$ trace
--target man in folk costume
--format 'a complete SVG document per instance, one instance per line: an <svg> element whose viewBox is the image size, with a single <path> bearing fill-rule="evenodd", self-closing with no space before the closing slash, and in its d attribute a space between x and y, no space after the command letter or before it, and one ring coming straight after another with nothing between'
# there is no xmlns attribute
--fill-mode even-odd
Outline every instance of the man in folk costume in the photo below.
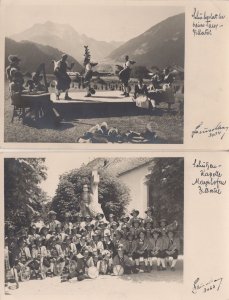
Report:
<svg viewBox="0 0 229 300"><path fill-rule="evenodd" d="M67 59L68 58L67 54L62 54L62 56L60 60L56 62L53 63L55 63L54 68L54 73L57 79L56 92L56 96L58 101L60 96L61 91L65 92L65 100L71 100L71 99L68 94L68 91L70 87L71 80L68 74L67 73L68 69L69 71L73 68L74 64L72 62L70 66L68 66Z"/></svg>
<svg viewBox="0 0 229 300"><path fill-rule="evenodd" d="M125 252L128 256L130 259L134 259L134 254L136 251L137 247L137 243L135 239L134 238L134 234L133 236L132 232L128 232L127 237L127 239L124 244L125 248Z"/></svg>
<svg viewBox="0 0 229 300"><path fill-rule="evenodd" d="M135 255L135 262L137 267L140 267L140 263L143 262L144 262L143 267L144 269L142 270L149 272L150 270L149 266L148 265L148 247L149 249L148 239L146 238L145 231L141 230L137 239L136 242L137 243Z"/></svg>
<svg viewBox="0 0 229 300"><path fill-rule="evenodd" d="M94 63L90 61L91 57L88 47L89 46L83 46L85 47L84 62L85 69L84 80L84 84L86 87L87 95L86 93L85 97L89 97L96 92L95 91L95 90L91 88L90 84L93 74L93 67L97 65L99 63Z"/></svg>
<svg viewBox="0 0 229 300"><path fill-rule="evenodd" d="M160 250L158 256L160 259L161 268L163 271L166 270L165 260L167 256L168 256L166 251L168 250L169 244L169 239L166 233L166 230L165 229L161 231L161 236L160 240L161 240L160 246Z"/></svg>
<svg viewBox="0 0 229 300"><path fill-rule="evenodd" d="M153 208L152 207L148 207L145 212L146 215L145 220L148 220L153 221Z"/></svg>
<svg viewBox="0 0 229 300"><path fill-rule="evenodd" d="M30 250L26 244L24 238L22 237L20 237L18 241L18 245L13 249L13 255L14 259L13 260L15 264L15 268L18 273L31 259L31 254Z"/></svg>
<svg viewBox="0 0 229 300"><path fill-rule="evenodd" d="M139 218L135 218L131 224L132 224L131 229L130 227L130 232L133 234L135 239L138 237L142 229L141 226L141 220Z"/></svg>
<svg viewBox="0 0 229 300"><path fill-rule="evenodd" d="M131 71L131 65L132 65L136 62L134 61L129 60L129 56L127 54L125 57L125 62L123 66L123 68L119 73L119 77L122 83L123 87L123 93L122 95L126 97L129 97L130 88L128 84L129 82Z"/></svg>
<svg viewBox="0 0 229 300"><path fill-rule="evenodd" d="M39 278L41 276L43 269L43 263L44 257L47 257L48 255L46 247L44 244L44 240L38 237L34 242L31 249L31 255L33 260L28 264L31 269L32 269L36 276L36 278Z"/></svg>
<svg viewBox="0 0 229 300"><path fill-rule="evenodd" d="M17 71L21 73L21 77L23 77L23 75L20 70L20 63L21 59L16 55L9 55L8 60L10 64L9 65L6 69L6 73L7 79L8 79L10 83L11 82L13 81L13 77L11 71L12 69L16 69L14 70Z"/></svg>
<svg viewBox="0 0 229 300"><path fill-rule="evenodd" d="M49 216L50 220L47 227L49 228L49 232L54 232L56 231L56 227L59 225L61 225L61 224L57 219L56 221L56 217L57 213L53 211L50 211L48 214L48 218Z"/></svg>
<svg viewBox="0 0 229 300"><path fill-rule="evenodd" d="M167 256L168 254L169 264L170 266L172 271L174 271L180 249L180 239L178 237L174 236L174 232L172 230L168 230L169 245L167 251L166 249Z"/></svg>

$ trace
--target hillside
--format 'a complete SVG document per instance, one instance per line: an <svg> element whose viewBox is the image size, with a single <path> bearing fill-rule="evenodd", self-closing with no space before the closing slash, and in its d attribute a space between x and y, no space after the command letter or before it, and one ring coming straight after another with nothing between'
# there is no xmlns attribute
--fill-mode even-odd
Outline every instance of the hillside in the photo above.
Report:
<svg viewBox="0 0 229 300"><path fill-rule="evenodd" d="M108 57L114 61L119 62L123 60L124 55L129 55L131 59L135 60L137 64L144 65L148 67L155 66L162 68L170 64L175 64L184 67L184 56L185 34L185 14L183 13L168 18L152 27L142 34L128 41L119 47L110 54Z"/></svg>
<svg viewBox="0 0 229 300"><path fill-rule="evenodd" d="M23 70L31 72L35 71L38 66L42 63L45 63L47 73L53 73L53 64L50 62L53 60L59 60L63 53L57 49L50 46L46 46L31 42L27 41L17 42L11 39L7 38L5 40L5 66L9 65L8 60L8 56L11 54L17 54L21 59L21 66ZM82 70L82 66L72 57L70 55L68 61L76 63L73 70L78 71Z"/></svg>

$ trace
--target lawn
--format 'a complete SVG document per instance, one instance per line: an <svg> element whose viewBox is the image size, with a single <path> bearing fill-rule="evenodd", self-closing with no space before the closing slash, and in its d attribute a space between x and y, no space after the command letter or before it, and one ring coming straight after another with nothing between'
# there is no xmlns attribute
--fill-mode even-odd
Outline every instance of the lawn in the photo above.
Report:
<svg viewBox="0 0 229 300"><path fill-rule="evenodd" d="M48 119L41 119L37 122L29 120L24 124L17 118L15 118L13 124L11 121L13 108L11 104L8 89L8 82L5 85L5 103L4 110L5 114L4 127L4 141L9 143L13 142L28 143L76 143L78 138L83 135L83 133L98 123L107 122L109 127L116 127L123 133L129 130L136 131L140 133L145 131L147 124L156 132L160 139L160 143L169 144L178 144L183 143L183 115L180 115L179 110L179 104L177 100L173 106L171 112L167 112L167 104L161 104L160 107L159 113L152 115L140 112L134 115L128 115L122 114L109 116L105 114L94 116L92 113L89 118L90 112L86 118L84 113L80 119L80 115L75 114L72 110L68 111L64 110L63 115L63 119L60 125L56 126Z"/></svg>

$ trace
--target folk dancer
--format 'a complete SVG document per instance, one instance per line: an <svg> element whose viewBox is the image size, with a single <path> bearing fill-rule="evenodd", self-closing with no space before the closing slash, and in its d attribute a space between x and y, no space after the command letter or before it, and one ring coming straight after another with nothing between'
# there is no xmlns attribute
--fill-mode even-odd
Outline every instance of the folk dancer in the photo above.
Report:
<svg viewBox="0 0 229 300"><path fill-rule="evenodd" d="M125 57L125 62L123 66L123 68L119 73L119 77L122 83L123 87L123 93L122 95L126 97L129 97L130 88L128 84L129 82L131 71L131 65L135 63L135 61L133 61L129 60L129 56L127 54Z"/></svg>
<svg viewBox="0 0 229 300"><path fill-rule="evenodd" d="M69 71L73 68L74 64L75 63L71 63L70 67L67 62L68 55L66 54L62 54L62 56L60 60L56 62L54 60L54 73L56 77L57 81L56 90L56 96L58 101L61 93L61 91L65 92L65 100L71 100L71 99L68 94L68 91L70 87L71 80L68 74L67 73L68 69Z"/></svg>

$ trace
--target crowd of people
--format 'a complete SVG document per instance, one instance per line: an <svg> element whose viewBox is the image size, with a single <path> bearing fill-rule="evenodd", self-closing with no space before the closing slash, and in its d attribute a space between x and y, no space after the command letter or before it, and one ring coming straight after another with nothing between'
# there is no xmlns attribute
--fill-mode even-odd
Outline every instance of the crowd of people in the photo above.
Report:
<svg viewBox="0 0 229 300"><path fill-rule="evenodd" d="M7 231L5 239L5 261L6 283L14 280L18 288L20 280L25 281L33 278L38 279L43 279L47 276L61 276L61 280L64 281L74 278L80 281L86 278L94 278L100 274L105 274L118 275L142 272L151 272L152 270L163 271L169 267L174 272L180 249L180 240L177 232L179 223L175 220L168 225L166 219L155 220L152 209L148 208L145 213L145 218L139 218L139 210L134 210L128 215L124 215L119 218L110 213L107 221L102 213L97 214L94 218L88 215L83 217L81 213L77 213L72 220L71 213L66 213L63 222L58 221L56 212L51 210L48 214L48 221L45 223L42 221L32 223L28 229L23 229L18 233Z"/></svg>

